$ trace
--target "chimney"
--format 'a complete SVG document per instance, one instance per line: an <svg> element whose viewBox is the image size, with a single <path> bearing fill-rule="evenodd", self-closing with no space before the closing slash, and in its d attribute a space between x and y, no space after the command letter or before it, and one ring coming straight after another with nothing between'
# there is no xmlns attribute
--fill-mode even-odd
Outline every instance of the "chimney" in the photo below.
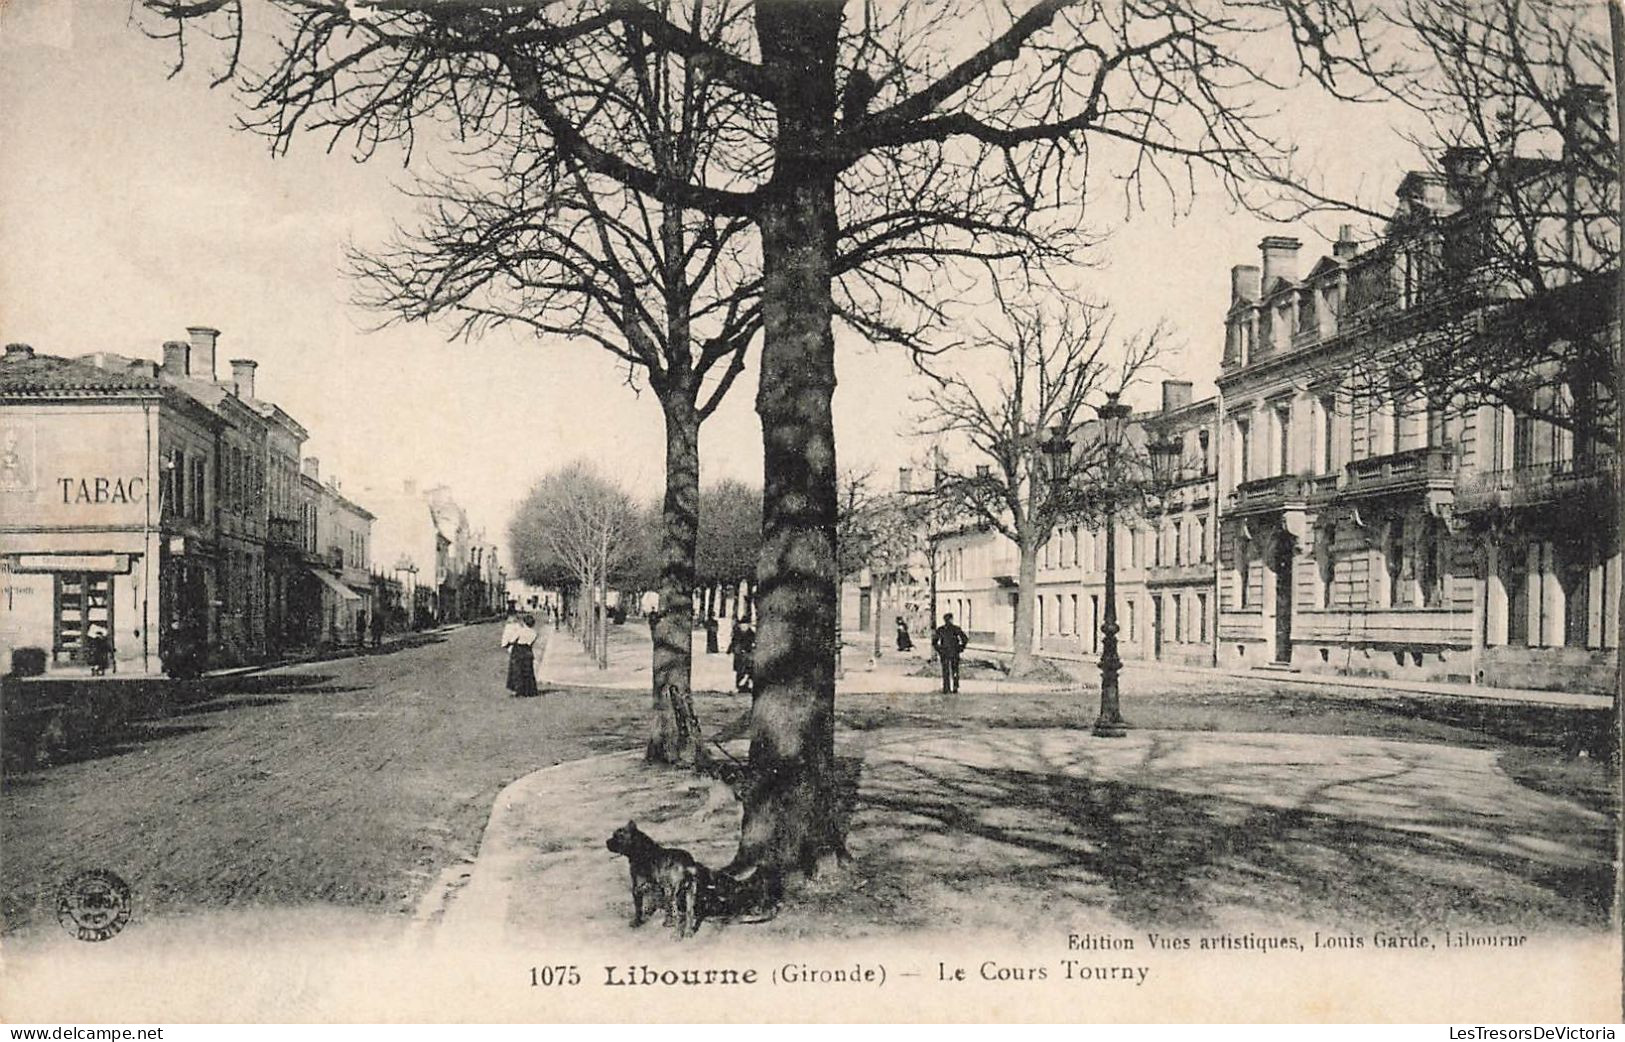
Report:
<svg viewBox="0 0 1625 1042"><path fill-rule="evenodd" d="M1277 279L1284 279L1290 282L1297 279L1297 255L1302 243L1296 237L1279 236L1267 236L1259 243L1262 257L1262 286L1267 291Z"/></svg>
<svg viewBox="0 0 1625 1042"><path fill-rule="evenodd" d="M1260 289L1260 271L1256 265L1236 265L1231 268L1231 303L1257 301Z"/></svg>
<svg viewBox="0 0 1625 1042"><path fill-rule="evenodd" d="M1333 245L1333 253L1336 258L1345 260L1354 257L1358 250L1358 243L1353 237L1353 230L1351 225L1345 224L1339 227L1339 233L1337 241Z"/></svg>
<svg viewBox="0 0 1625 1042"><path fill-rule="evenodd" d="M190 375L210 381L215 381L215 353L219 330L207 327L187 327L191 343L191 362Z"/></svg>
<svg viewBox="0 0 1625 1042"><path fill-rule="evenodd" d="M234 391L238 399L251 400L255 399L255 373L258 363L251 359L233 359L231 362Z"/></svg>
<svg viewBox="0 0 1625 1042"><path fill-rule="evenodd" d="M22 343L12 343L5 346L5 361L10 362L19 362L29 360L34 357L34 350L30 345Z"/></svg>
<svg viewBox="0 0 1625 1042"><path fill-rule="evenodd" d="M911 468L906 466L900 466L898 469L898 491L906 493L912 491L911 486Z"/></svg>
<svg viewBox="0 0 1625 1042"><path fill-rule="evenodd" d="M1484 171L1486 164L1486 156L1483 149L1469 146L1449 146L1442 151L1440 162L1440 169L1453 186L1479 177Z"/></svg>
<svg viewBox="0 0 1625 1042"><path fill-rule="evenodd" d="M319 457L308 456L303 458L301 469L302 474L316 480L320 481L319 464Z"/></svg>
<svg viewBox="0 0 1625 1042"><path fill-rule="evenodd" d="M1193 385L1191 381L1165 380L1162 383L1162 412L1167 413L1187 406L1191 403Z"/></svg>
<svg viewBox="0 0 1625 1042"><path fill-rule="evenodd" d="M1565 92L1562 101L1567 120L1564 138L1564 159L1576 153L1593 157L1610 146L1608 91L1603 85L1594 83L1576 84Z"/></svg>
<svg viewBox="0 0 1625 1042"><path fill-rule="evenodd" d="M129 368L132 372L136 372L146 377L156 377L158 370L158 364L148 359L134 359L129 362Z"/></svg>
<svg viewBox="0 0 1625 1042"><path fill-rule="evenodd" d="M163 345L163 360L162 367L165 372L172 376L187 376L189 372L190 345L183 341L166 341Z"/></svg>

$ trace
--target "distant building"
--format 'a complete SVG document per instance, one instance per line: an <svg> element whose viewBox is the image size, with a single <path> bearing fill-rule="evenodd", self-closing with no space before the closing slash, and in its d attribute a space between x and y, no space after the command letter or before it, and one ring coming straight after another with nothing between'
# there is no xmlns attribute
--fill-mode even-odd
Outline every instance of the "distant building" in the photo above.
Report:
<svg viewBox="0 0 1625 1042"><path fill-rule="evenodd" d="M1121 513L1115 521L1119 652L1123 658L1212 665L1217 612L1215 535L1218 525L1214 487L1217 460L1214 450L1218 405L1214 398L1192 403L1189 382L1164 381L1161 411L1133 417L1126 439L1132 451L1140 451L1153 438L1176 440L1183 447L1173 485L1164 495ZM1100 628L1105 612L1105 535L1102 525L1079 523L1059 526L1039 551L1035 589L1033 647L1039 653L1092 657L1101 653ZM1020 559L1015 544L992 528L974 524L943 532L936 539L938 615L950 613L976 644L1002 650L1013 648ZM1085 438L1097 436L1092 421L1078 433Z"/></svg>
<svg viewBox="0 0 1625 1042"><path fill-rule="evenodd" d="M201 642L216 662L251 662L318 637L312 588L320 584L317 495L298 476L295 462L307 433L290 415L256 396L254 360L233 359L231 379L216 379L217 330L200 326L188 329L189 340L164 343L162 364L103 351L73 359L39 354L26 345L8 345L0 370L0 657L9 668L87 669L89 635L105 630L115 672L155 673L175 641Z"/></svg>

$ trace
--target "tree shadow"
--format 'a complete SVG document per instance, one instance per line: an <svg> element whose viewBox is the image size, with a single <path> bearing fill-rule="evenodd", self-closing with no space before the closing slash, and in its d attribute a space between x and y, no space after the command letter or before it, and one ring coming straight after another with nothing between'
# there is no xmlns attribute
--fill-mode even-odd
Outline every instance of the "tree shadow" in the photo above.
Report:
<svg viewBox="0 0 1625 1042"><path fill-rule="evenodd" d="M1256 804L1218 794L1191 794L1126 781L1094 779L1051 771L963 765L891 763L883 780L872 776L856 807L865 844L857 859L861 873L899 882L904 895L937 886L976 899L998 890L1020 893L1053 911L1066 902L1098 907L1130 925L1198 928L1214 926L1237 906L1293 919L1417 928L1524 922L1598 927L1607 924L1614 886L1603 829L1591 838L1589 857L1544 857L1518 844L1523 832L1490 819L1470 823L1477 840L1452 829L1380 824L1313 810L1331 788L1399 780L1404 771L1334 782L1311 790L1290 806Z"/></svg>

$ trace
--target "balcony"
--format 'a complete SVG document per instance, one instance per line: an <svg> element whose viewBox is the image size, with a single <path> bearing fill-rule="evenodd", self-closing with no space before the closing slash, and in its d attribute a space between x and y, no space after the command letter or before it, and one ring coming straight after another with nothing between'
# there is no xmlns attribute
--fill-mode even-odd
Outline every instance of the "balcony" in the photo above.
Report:
<svg viewBox="0 0 1625 1042"><path fill-rule="evenodd" d="M1448 492L1453 490L1456 476L1456 453L1453 447L1423 447L1351 462L1347 465L1342 494L1346 499L1417 492Z"/></svg>
<svg viewBox="0 0 1625 1042"><path fill-rule="evenodd" d="M268 523L268 542L282 547L299 548L302 544L301 524L298 519L271 517Z"/></svg>
<svg viewBox="0 0 1625 1042"><path fill-rule="evenodd" d="M1243 482L1239 484L1229 498L1229 513L1233 515L1257 514L1303 507L1305 500L1305 482L1300 476L1288 474Z"/></svg>
<svg viewBox="0 0 1625 1042"><path fill-rule="evenodd" d="M1599 501L1605 505L1614 502L1616 483L1611 456L1591 457L1556 461L1472 475L1457 489L1456 506L1458 512L1467 513L1491 510L1535 507L1557 503L1576 503Z"/></svg>
<svg viewBox="0 0 1625 1042"><path fill-rule="evenodd" d="M1307 498L1310 503L1316 505L1323 504L1336 498L1342 488L1343 476L1341 472L1332 472L1313 476L1307 479Z"/></svg>
<svg viewBox="0 0 1625 1042"><path fill-rule="evenodd" d="M1144 581L1149 586L1201 583L1210 584L1214 581L1216 574L1216 563L1212 561L1205 562L1191 562L1174 565L1155 565L1146 567Z"/></svg>

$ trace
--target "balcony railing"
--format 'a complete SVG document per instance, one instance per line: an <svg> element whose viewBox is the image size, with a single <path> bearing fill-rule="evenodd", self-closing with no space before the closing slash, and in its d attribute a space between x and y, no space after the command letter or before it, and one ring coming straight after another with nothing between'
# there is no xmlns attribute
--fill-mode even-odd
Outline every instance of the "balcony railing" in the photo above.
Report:
<svg viewBox="0 0 1625 1042"><path fill-rule="evenodd" d="M1454 448L1441 446L1412 449L1352 462L1347 465L1343 493L1347 497L1390 494L1402 492L1453 488L1456 474L1456 454Z"/></svg>
<svg viewBox="0 0 1625 1042"><path fill-rule="evenodd" d="M1343 475L1337 471L1313 476L1307 479L1307 496L1311 502L1324 502L1335 498L1341 488Z"/></svg>
<svg viewBox="0 0 1625 1042"><path fill-rule="evenodd" d="M301 525L299 519L271 517L269 521L268 530L268 538L271 543L294 547L302 546Z"/></svg>
<svg viewBox="0 0 1625 1042"><path fill-rule="evenodd" d="M1615 478L1612 458L1607 456L1591 456L1582 458L1547 462L1474 475L1464 481L1457 491L1456 506L1460 512L1533 506L1601 494L1610 501L1614 494Z"/></svg>
<svg viewBox="0 0 1625 1042"><path fill-rule="evenodd" d="M1253 480L1240 483L1230 497L1230 511L1237 514L1258 513L1282 509L1290 505L1301 505L1305 499L1304 480L1297 475L1288 474Z"/></svg>

